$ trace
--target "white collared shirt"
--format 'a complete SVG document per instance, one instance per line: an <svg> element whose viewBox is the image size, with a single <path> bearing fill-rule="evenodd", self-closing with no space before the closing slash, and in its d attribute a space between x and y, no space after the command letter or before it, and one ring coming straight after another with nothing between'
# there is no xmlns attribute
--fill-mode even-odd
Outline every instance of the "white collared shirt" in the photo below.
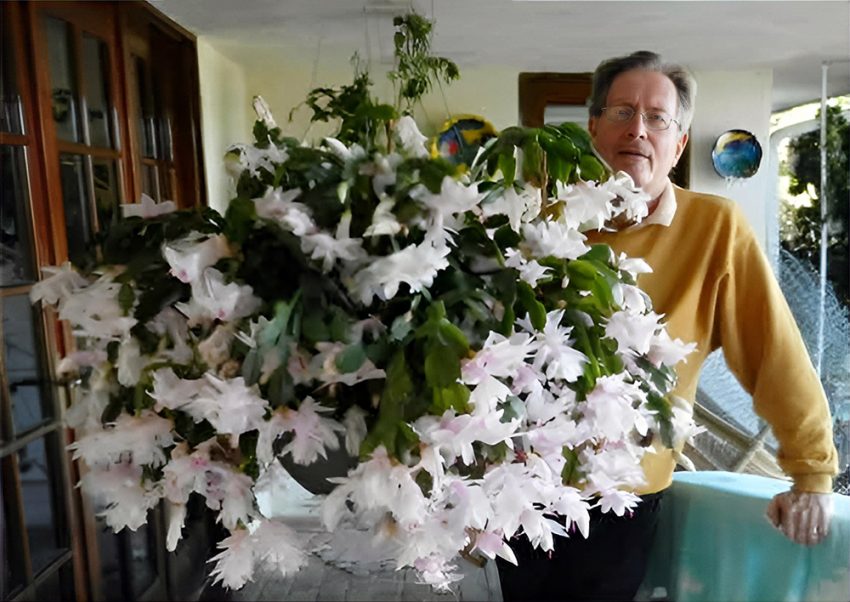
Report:
<svg viewBox="0 0 850 602"><path fill-rule="evenodd" d="M638 229L648 225L655 224L665 226L669 226L675 214L677 208L677 204L672 183L667 177L666 185L662 193L658 198L658 203L653 212L640 222L627 228L626 231Z"/></svg>

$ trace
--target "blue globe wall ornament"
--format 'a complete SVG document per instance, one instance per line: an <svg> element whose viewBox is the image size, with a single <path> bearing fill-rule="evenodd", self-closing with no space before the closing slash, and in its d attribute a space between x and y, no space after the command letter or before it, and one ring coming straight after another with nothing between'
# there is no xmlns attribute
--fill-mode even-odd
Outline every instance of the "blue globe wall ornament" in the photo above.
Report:
<svg viewBox="0 0 850 602"><path fill-rule="evenodd" d="M755 136L751 132L740 129L733 129L725 132L719 136L715 142L711 155L714 168L719 175L728 179L737 179L753 177L758 170L762 157L762 148Z"/></svg>

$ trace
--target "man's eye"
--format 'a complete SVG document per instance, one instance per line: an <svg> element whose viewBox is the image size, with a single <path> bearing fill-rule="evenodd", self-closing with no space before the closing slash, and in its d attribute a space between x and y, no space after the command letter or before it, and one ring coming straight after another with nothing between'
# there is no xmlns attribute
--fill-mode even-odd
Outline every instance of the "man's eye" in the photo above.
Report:
<svg viewBox="0 0 850 602"><path fill-rule="evenodd" d="M622 119L628 119L632 116L632 111L627 108L621 108L616 110L615 114L617 118Z"/></svg>
<svg viewBox="0 0 850 602"><path fill-rule="evenodd" d="M666 115L662 113L655 113L651 112L646 115L647 120L654 123L666 123L667 119Z"/></svg>

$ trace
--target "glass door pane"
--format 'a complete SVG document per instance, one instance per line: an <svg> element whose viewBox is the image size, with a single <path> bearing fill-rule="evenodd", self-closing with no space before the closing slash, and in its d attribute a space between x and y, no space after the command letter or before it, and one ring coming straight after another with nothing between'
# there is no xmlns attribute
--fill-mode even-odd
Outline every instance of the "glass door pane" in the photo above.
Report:
<svg viewBox="0 0 850 602"><path fill-rule="evenodd" d="M37 575L63 552L68 549L67 537L60 537L60 524L64 522L56 502L59 498L55 487L59 480L59 476L56 472L58 446L55 432L47 436L34 440L18 452L25 524L29 542L33 574Z"/></svg>
<svg viewBox="0 0 850 602"><path fill-rule="evenodd" d="M65 214L65 226L67 238L68 255L72 262L82 261L88 244L92 239L93 232L90 199L85 170L84 157L80 155L68 154L60 154L60 166L63 202Z"/></svg>
<svg viewBox="0 0 850 602"><path fill-rule="evenodd" d="M119 206L121 202L121 198L115 162L111 160L93 158L92 163L92 168L94 188L95 205L99 230L104 228L119 218Z"/></svg>
<svg viewBox="0 0 850 602"><path fill-rule="evenodd" d="M15 486L15 457L11 456L0 458L0 500L2 508L2 523L0 523L0 531L3 531L2 543L3 547L0 551L2 558L2 579L0 579L0 599L5 600L9 599L12 594L20 590L26 583L27 579L26 575L25 558L20 552L23 547L23 534L19 526L21 522L20 507Z"/></svg>
<svg viewBox="0 0 850 602"><path fill-rule="evenodd" d="M14 286L34 281L35 277L33 248L31 237L31 225L28 215L29 199L24 147L8 146L0 146L0 287Z"/></svg>
<svg viewBox="0 0 850 602"><path fill-rule="evenodd" d="M46 18L46 25L51 84L52 114L56 130L56 134L59 139L74 142L82 142L79 125L77 110L77 100L78 96L76 83L74 58L70 27L66 21L54 18Z"/></svg>
<svg viewBox="0 0 850 602"><path fill-rule="evenodd" d="M83 58L83 70L86 110L86 116L89 134L89 145L99 147L114 148L110 117L111 109L108 96L109 84L108 78L109 70L109 63L108 50L106 44L97 38L84 34L82 38Z"/></svg>
<svg viewBox="0 0 850 602"><path fill-rule="evenodd" d="M17 81L14 61L16 56L13 51L12 36L8 19L0 18L0 73L0 131L13 134L23 134L23 123L22 104Z"/></svg>
<svg viewBox="0 0 850 602"><path fill-rule="evenodd" d="M13 431L18 435L44 423L53 417L52 401L49 391L48 372L44 369L41 353L40 338L36 323L36 311L31 304L26 293L2 298L2 316L4 364L10 397Z"/></svg>

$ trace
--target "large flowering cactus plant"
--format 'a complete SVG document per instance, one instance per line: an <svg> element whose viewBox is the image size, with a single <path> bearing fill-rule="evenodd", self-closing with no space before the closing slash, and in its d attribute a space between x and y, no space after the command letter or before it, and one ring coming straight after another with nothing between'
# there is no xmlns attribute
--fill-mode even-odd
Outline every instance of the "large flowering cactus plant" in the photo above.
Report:
<svg viewBox="0 0 850 602"><path fill-rule="evenodd" d="M260 513L255 494L276 474L277 456L307 467L341 446L356 460L323 502L322 518L329 530L352 518L394 540L398 566L414 566L425 582L444 588L457 578L453 561L461 551L514 560L508 541L519 532L547 551L556 536L587 536L591 506L621 514L638 503L642 456L660 445L677 449L695 431L688 406L670 397L676 365L692 347L670 337L635 280L650 268L641 259L617 256L606 246L588 246L583 231L645 216L647 199L624 174L609 174L594 156L585 133L576 127L508 128L486 146L471 166L461 169L430 153L413 119L365 96L342 118L341 135L310 146L285 136L263 109L251 145L234 145L227 156L238 190L224 217L212 210L175 211L171 203L125 205L124 218L106 231L88 265L57 268L33 290L33 299L57 305L60 318L71 324L79 349L63 359L62 370L81 370L84 383L66 418L76 432L75 457L85 460L84 490L103 501L105 521L114 529L137 528L161 500L169 507L168 549L177 548L189 496L201 495L231 534L221 542L214 572L228 587L238 588L251 578L255 563L270 563L287 576L307 561L296 532ZM320 95L338 99L337 91L322 88Z"/></svg>

